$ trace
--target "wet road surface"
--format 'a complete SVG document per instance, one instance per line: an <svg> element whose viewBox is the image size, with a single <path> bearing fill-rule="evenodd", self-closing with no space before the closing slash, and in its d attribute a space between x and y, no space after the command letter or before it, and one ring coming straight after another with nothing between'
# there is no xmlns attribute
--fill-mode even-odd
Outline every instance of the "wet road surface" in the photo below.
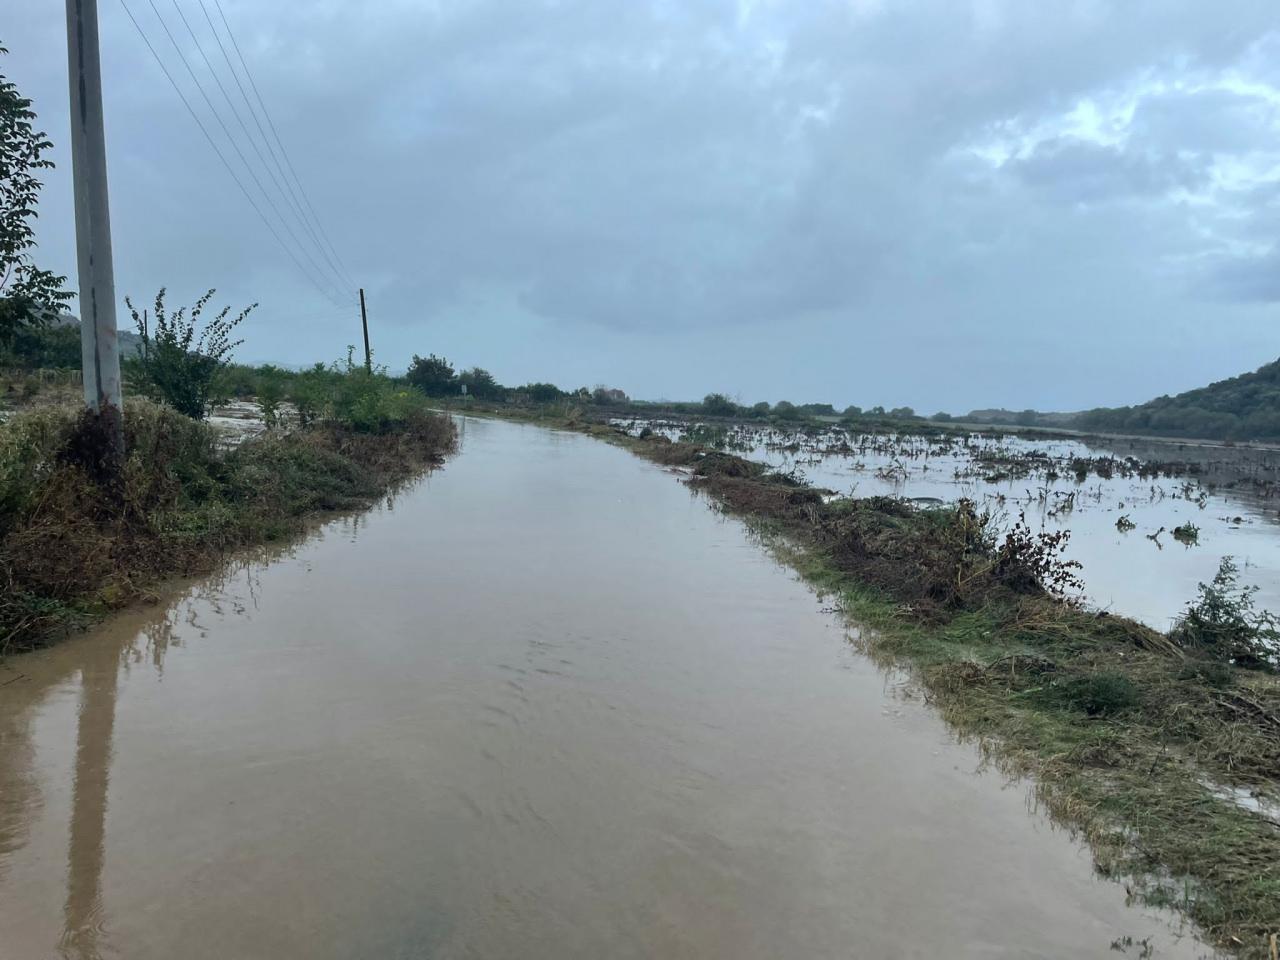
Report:
<svg viewBox="0 0 1280 960"><path fill-rule="evenodd" d="M538 958L1113 957L1112 940L1152 938L1157 957L1197 957L1207 952L1161 917L1125 905L1123 888L1094 878L1087 852L1029 808L1027 787L977 770L979 757L854 650L840 621L747 535L659 468L584 437L499 422L467 420L460 455L374 512L333 522L293 549L252 559L53 649L0 665L0 958Z"/></svg>

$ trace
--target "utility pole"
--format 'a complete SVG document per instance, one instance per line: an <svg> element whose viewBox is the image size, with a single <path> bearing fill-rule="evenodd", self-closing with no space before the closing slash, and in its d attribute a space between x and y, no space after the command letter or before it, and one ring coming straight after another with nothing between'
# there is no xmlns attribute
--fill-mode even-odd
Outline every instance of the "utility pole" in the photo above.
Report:
<svg viewBox="0 0 1280 960"><path fill-rule="evenodd" d="M84 398L87 409L95 416L104 468L118 467L123 458L123 424L108 197L98 29L97 0L66 0L72 151L80 302Z"/></svg>
<svg viewBox="0 0 1280 960"><path fill-rule="evenodd" d="M366 370L371 373L371 355L368 328L365 296L363 288L359 288L359 296L361 311L364 345Z"/></svg>

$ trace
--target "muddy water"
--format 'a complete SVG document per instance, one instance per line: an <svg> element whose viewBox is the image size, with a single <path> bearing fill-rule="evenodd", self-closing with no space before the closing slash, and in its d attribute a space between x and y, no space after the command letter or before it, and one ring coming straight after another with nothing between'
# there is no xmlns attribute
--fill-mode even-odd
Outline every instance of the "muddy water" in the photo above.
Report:
<svg viewBox="0 0 1280 960"><path fill-rule="evenodd" d="M1110 957L1117 937L1151 938L1157 956L1194 957L1206 952L1161 918L1125 905L1122 888L1093 878L1087 853L1028 808L1026 788L978 771L975 750L954 744L929 710L902 695L853 650L839 622L732 522L718 517L667 473L591 439L502 423L467 421L461 455L378 511L329 525L290 552L253 562L41 655L9 660L0 674L0 958L143 958Z"/></svg>

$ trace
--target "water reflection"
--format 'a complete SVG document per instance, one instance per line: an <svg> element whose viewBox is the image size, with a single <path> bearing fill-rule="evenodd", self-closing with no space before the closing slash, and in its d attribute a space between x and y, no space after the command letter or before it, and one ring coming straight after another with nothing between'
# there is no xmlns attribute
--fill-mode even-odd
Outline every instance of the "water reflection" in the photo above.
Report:
<svg viewBox="0 0 1280 960"><path fill-rule="evenodd" d="M39 782L33 773L35 751L32 739L32 716L28 711L0 711L0 882L4 881L11 855L25 844L31 821L37 816L42 800ZM20 685L29 683L29 677L11 664L0 662L0 697L14 697Z"/></svg>
<svg viewBox="0 0 1280 960"><path fill-rule="evenodd" d="M81 673L81 696L78 713L72 808L67 859L66 901L64 907L64 925L59 947L63 956L77 960L99 960L99 945L105 938L102 882L109 780L119 672L119 653L110 643L89 646Z"/></svg>

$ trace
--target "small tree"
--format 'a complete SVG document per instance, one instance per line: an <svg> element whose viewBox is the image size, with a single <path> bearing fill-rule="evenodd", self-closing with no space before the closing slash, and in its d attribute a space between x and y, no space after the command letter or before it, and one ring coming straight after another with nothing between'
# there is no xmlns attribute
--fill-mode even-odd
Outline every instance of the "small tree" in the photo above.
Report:
<svg viewBox="0 0 1280 960"><path fill-rule="evenodd" d="M166 290L162 287L154 300L154 317L151 321L136 309L128 297L124 298L142 340L142 352L137 362L141 373L140 387L146 395L169 404L182 413L197 420L205 418L212 400L213 386L219 372L229 363L233 350L243 342L230 340L232 332L258 304L252 304L233 317L226 306L200 329L199 320L204 309L215 293L214 288L205 293L188 312L185 306L172 314L167 311L164 301Z"/></svg>
<svg viewBox="0 0 1280 960"><path fill-rule="evenodd" d="M445 359L432 354L425 359L415 354L406 375L406 380L428 396L439 397L452 395L458 391L458 383L453 366Z"/></svg>
<svg viewBox="0 0 1280 960"><path fill-rule="evenodd" d="M493 399L501 396L504 388L498 383L493 375L483 368L474 367L460 373L458 377L459 384L466 386L468 394L479 399Z"/></svg>
<svg viewBox="0 0 1280 960"><path fill-rule="evenodd" d="M710 416L722 416L726 417L735 415L738 410L737 406L727 395L720 393L710 393L702 401L703 412Z"/></svg>
<svg viewBox="0 0 1280 960"><path fill-rule="evenodd" d="M523 389L527 394L530 400L535 403L552 403L567 395L552 383L529 383Z"/></svg>
<svg viewBox="0 0 1280 960"><path fill-rule="evenodd" d="M62 288L66 277L36 268L30 253L36 246L33 226L41 183L35 172L55 166L42 154L52 146L45 133L36 131L33 124L36 117L29 100L20 95L15 84L0 73L0 339L8 347L19 328L28 325L41 326L64 309L74 294ZM8 52L0 45L0 55Z"/></svg>

